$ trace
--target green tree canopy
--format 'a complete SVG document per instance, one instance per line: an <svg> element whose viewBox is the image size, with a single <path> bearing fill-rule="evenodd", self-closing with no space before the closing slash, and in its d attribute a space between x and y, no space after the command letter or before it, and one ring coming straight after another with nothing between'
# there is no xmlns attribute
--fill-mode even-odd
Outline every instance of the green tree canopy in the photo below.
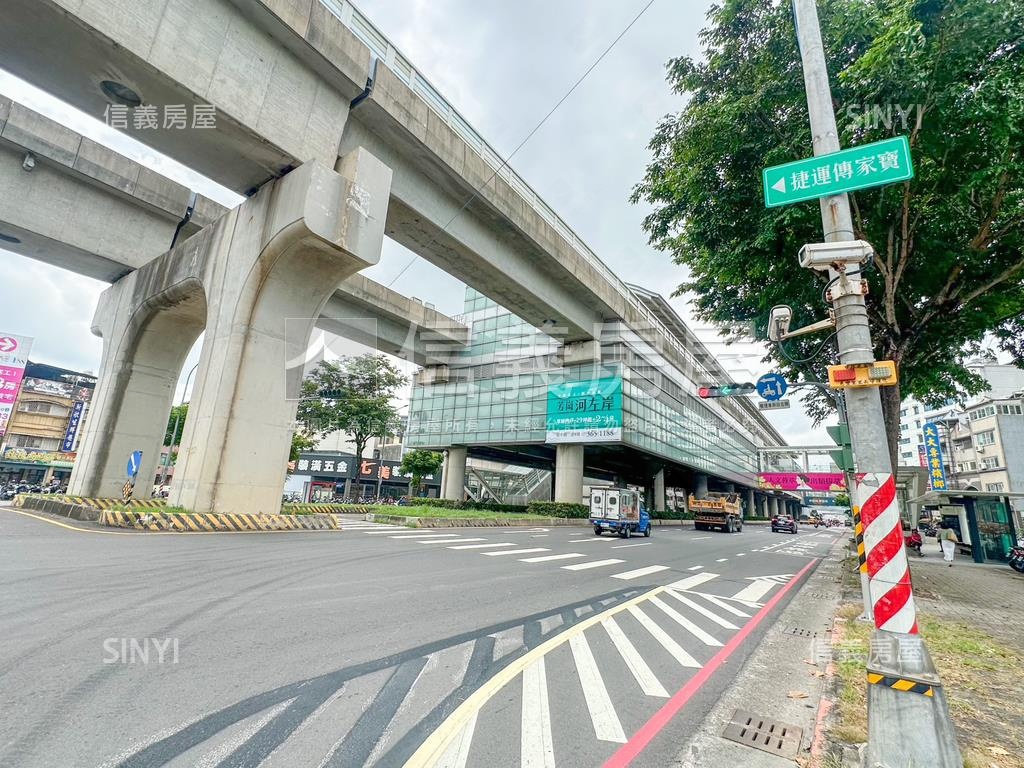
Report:
<svg viewBox="0 0 1024 768"><path fill-rule="evenodd" d="M417 494L421 488L423 477L437 473L443 464L443 455L438 452L426 450L411 450L403 455L400 470L402 474L412 474L411 491Z"/></svg>
<svg viewBox="0 0 1024 768"><path fill-rule="evenodd" d="M323 361L304 379L298 413L302 433L310 436L323 435L339 430L349 433L355 443L356 455L361 457L368 439L374 435L384 435L394 431L400 424L397 411L391 401L408 379L383 355L366 354L358 356L345 357L336 362Z"/></svg>
<svg viewBox="0 0 1024 768"><path fill-rule="evenodd" d="M990 333L1021 365L1024 350L1024 0L819 0L818 4L842 146L853 146L900 134L909 135L916 175L911 181L851 194L856 237L872 243L877 253L869 271L868 308L877 358L897 361L902 387L882 389L891 454L897 449L899 401L906 393L930 403L978 392L983 383L963 366ZM796 255L801 245L823 239L817 201L766 210L761 192L760 169L813 154L801 68L789 2L724 0L709 12L710 26L701 33L703 60L681 58L670 61L667 76L675 92L688 99L679 113L662 120L650 145L654 158L632 197L655 207L644 221L651 242L689 270L677 293L692 294L695 313L704 320L727 324L750 320L763 339L770 307L779 303L794 307L793 329L825 317L824 276L799 268ZM809 363L793 363L776 349L771 352L787 375L824 380L824 365L835 361L832 349ZM786 342L791 358L806 359L823 338ZM823 416L828 404L818 401L814 415Z"/></svg>
<svg viewBox="0 0 1024 768"><path fill-rule="evenodd" d="M189 404L187 402L180 405L173 406L170 412L167 425L165 432L164 445L169 446L175 446L180 445L185 423L187 417Z"/></svg>

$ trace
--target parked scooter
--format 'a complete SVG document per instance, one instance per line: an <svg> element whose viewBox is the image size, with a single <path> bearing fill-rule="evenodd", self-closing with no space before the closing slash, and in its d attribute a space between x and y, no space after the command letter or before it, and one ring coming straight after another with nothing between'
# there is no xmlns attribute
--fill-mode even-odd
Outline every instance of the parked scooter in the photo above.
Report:
<svg viewBox="0 0 1024 768"><path fill-rule="evenodd" d="M1010 567L1019 572L1024 574L1024 546L1019 545L1011 548L1008 558L1008 563Z"/></svg>

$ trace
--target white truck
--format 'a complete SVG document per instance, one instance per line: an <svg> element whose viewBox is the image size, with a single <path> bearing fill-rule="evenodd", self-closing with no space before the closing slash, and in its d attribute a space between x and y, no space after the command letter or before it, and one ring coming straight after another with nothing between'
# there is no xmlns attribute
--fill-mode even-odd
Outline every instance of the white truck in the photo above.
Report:
<svg viewBox="0 0 1024 768"><path fill-rule="evenodd" d="M590 522L593 526L595 535L601 535L605 530L617 533L621 537L629 538L634 533L641 533L648 538L651 534L651 521L640 494L630 489L614 487L595 487L590 490Z"/></svg>

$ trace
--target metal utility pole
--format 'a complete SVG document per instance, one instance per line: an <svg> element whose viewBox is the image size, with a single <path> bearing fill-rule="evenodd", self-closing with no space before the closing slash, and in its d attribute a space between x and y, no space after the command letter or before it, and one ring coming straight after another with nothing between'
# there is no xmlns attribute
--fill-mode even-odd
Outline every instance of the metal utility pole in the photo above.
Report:
<svg viewBox="0 0 1024 768"><path fill-rule="evenodd" d="M945 695L933 663L917 631L916 613L895 493L895 486L878 386L845 389L847 417L858 475L851 499L861 510L869 576L869 594L876 626L867 665L869 738L865 765L923 765L944 768L962 765ZM793 0L793 12L799 43L815 157L840 151L840 146L815 0ZM864 297L859 291L837 290L834 306L840 364L870 363L875 360ZM825 242L855 241L848 195L844 193L820 198L821 215ZM845 275L829 270L830 283L846 289Z"/></svg>

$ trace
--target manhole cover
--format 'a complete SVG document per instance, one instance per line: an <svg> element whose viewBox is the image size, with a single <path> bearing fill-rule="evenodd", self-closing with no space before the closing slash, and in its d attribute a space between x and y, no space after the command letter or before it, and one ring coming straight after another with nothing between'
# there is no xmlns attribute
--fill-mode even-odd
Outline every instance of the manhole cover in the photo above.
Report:
<svg viewBox="0 0 1024 768"><path fill-rule="evenodd" d="M799 751L802 737L802 728L773 720L740 710L736 710L730 723L725 727L722 736L730 740L786 758L794 758Z"/></svg>
<svg viewBox="0 0 1024 768"><path fill-rule="evenodd" d="M797 627L792 627L785 630L786 633L801 637L807 637L812 638L817 637L818 633L808 629Z"/></svg>

